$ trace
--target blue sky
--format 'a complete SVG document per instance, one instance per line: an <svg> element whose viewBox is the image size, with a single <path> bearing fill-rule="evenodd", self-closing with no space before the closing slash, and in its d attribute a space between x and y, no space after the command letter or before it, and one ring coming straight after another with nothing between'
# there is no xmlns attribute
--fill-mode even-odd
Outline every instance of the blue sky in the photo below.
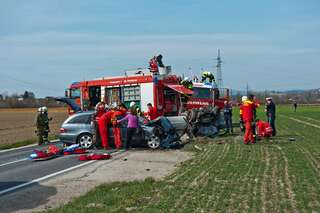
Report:
<svg viewBox="0 0 320 213"><path fill-rule="evenodd" d="M98 0L94 1L74 0L63 1L47 0L34 1L0 0L0 92L6 91L10 93L28 90L34 91L40 97L51 95L62 95L65 88L74 81L121 74L123 70L139 67L146 67L149 57L162 52L164 56L164 63L172 65L175 72L189 74L188 68L192 67L192 73L199 74L201 69L213 69L218 47L222 52L224 85L236 89L245 89L247 81L251 89L266 90L306 89L319 87L320 47L320 0L283 0L279 1L273 0L264 1L254 0L227 0L223 1L209 0L196 1L186 0L139 1L121 0L116 1Z"/></svg>

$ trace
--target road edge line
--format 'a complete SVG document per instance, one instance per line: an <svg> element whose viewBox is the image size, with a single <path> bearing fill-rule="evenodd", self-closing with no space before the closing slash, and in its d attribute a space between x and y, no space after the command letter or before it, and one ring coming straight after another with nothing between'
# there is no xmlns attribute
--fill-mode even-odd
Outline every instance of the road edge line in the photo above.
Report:
<svg viewBox="0 0 320 213"><path fill-rule="evenodd" d="M35 143L33 144L32 144L24 146L13 148L8 149L0 150L0 154L1 153L12 151L21 149L31 147L36 146L39 144ZM57 142L60 140L58 139L50 141L50 143L53 142Z"/></svg>
<svg viewBox="0 0 320 213"><path fill-rule="evenodd" d="M24 159L14 160L16 161L11 161L6 163L0 164L0 167L12 164L24 161L28 160L30 158L22 158Z"/></svg>
<svg viewBox="0 0 320 213"><path fill-rule="evenodd" d="M74 166L48 175L32 180L26 183L11 187L4 190L0 191L0 197L3 195L21 188L37 183L42 181L59 175L73 170L87 165L91 164L95 162L98 162L98 160L90 160L90 161ZM126 152L127 151L121 150L120 150L113 153L115 155L111 155L112 157ZM112 162L112 159L111 160Z"/></svg>

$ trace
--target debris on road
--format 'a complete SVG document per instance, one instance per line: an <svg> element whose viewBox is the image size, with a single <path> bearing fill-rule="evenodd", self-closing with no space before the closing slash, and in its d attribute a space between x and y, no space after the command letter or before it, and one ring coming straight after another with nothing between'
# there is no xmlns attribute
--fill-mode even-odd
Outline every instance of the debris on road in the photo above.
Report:
<svg viewBox="0 0 320 213"><path fill-rule="evenodd" d="M221 118L220 107L215 107L209 106L205 108L195 109L194 109L190 112L188 117L188 121L191 127L191 129L190 133L195 136L210 137L214 137L218 135L220 127L221 127Z"/></svg>
<svg viewBox="0 0 320 213"><path fill-rule="evenodd" d="M35 161L48 160L60 156L62 152L63 151L56 146L54 145L49 145L47 149L41 150L35 149L30 155L30 159L34 160Z"/></svg>

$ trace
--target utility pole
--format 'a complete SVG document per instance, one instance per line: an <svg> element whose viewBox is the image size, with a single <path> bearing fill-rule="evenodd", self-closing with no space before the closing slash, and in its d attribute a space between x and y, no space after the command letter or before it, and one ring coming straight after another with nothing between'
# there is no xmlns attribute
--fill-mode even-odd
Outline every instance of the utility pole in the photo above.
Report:
<svg viewBox="0 0 320 213"><path fill-rule="evenodd" d="M249 96L249 84L247 82L246 87L246 95Z"/></svg>
<svg viewBox="0 0 320 213"><path fill-rule="evenodd" d="M217 85L220 90L223 86L222 73L221 66L222 68L222 61L220 55L220 49L218 49L218 55L216 59L217 61L217 66L216 64L217 72Z"/></svg>

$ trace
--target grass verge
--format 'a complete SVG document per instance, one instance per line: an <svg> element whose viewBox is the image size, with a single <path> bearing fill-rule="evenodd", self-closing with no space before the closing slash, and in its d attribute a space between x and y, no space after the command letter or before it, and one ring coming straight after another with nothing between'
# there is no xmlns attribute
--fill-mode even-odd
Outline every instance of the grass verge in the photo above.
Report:
<svg viewBox="0 0 320 213"><path fill-rule="evenodd" d="M28 145L37 143L37 138L35 138L37 137L21 141L18 141L14 143L8 144L0 144L0 150L4 150L14 148L23 147L21 146L26 146ZM58 136L56 135L51 135L50 137L49 135L49 140L53 140L58 139Z"/></svg>

